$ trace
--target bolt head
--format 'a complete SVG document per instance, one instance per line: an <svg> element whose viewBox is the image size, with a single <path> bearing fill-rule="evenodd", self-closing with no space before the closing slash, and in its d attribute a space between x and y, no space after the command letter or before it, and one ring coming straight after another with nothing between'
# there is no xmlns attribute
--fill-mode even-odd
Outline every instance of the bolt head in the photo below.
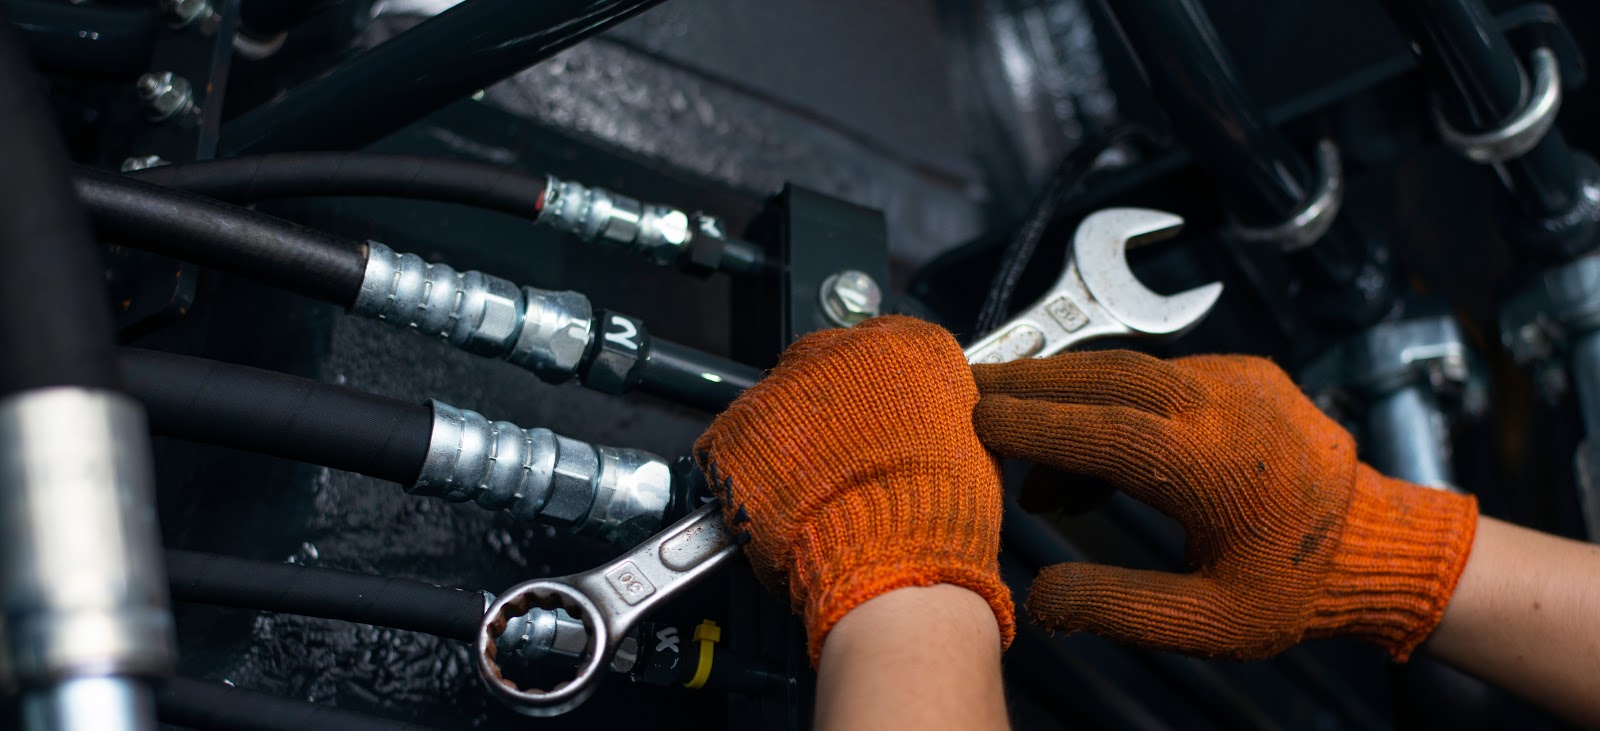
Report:
<svg viewBox="0 0 1600 731"><path fill-rule="evenodd" d="M193 90L189 81L168 71L143 73L136 82L136 91L145 107L148 119L152 121L162 121L190 110L193 106Z"/></svg>
<svg viewBox="0 0 1600 731"><path fill-rule="evenodd" d="M823 310L830 320L842 326L851 326L881 313L882 295L879 285L870 275L858 270L845 270L829 276L822 284L821 291Z"/></svg>

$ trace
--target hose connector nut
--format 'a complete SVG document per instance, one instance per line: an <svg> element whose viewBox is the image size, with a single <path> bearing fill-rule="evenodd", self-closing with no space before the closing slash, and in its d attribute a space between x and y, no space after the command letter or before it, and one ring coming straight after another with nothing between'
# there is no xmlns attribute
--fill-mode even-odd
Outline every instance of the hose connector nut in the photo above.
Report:
<svg viewBox="0 0 1600 731"><path fill-rule="evenodd" d="M577 372L592 338L592 306L586 297L577 292L544 290L527 287L522 290L525 304L519 333L506 359L514 364L532 371L548 382L559 382L570 378Z"/></svg>

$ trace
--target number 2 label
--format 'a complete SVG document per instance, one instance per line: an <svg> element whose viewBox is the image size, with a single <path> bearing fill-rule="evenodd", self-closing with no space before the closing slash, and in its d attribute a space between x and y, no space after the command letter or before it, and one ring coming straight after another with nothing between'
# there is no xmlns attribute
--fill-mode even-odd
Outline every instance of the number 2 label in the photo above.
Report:
<svg viewBox="0 0 1600 731"><path fill-rule="evenodd" d="M611 324L616 330L608 329L604 336L606 340L636 351L640 348L636 339L639 333L638 326L628 318L612 314L609 319Z"/></svg>

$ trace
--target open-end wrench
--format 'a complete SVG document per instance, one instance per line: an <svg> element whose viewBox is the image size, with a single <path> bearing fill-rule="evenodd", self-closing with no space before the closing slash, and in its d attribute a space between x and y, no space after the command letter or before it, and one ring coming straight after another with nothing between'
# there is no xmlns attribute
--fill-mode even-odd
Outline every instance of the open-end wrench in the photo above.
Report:
<svg viewBox="0 0 1600 731"><path fill-rule="evenodd" d="M1173 295L1160 295L1148 289L1134 276L1125 258L1128 245L1164 239L1176 234L1183 224L1182 218L1168 212L1139 208L1110 208L1093 213L1084 220L1075 233L1071 255L1061 277L1044 297L965 350L969 363L1000 363L1025 358L1050 356L1088 340L1116 336L1174 336L1187 331L1207 315L1221 294L1222 284L1215 282Z"/></svg>
<svg viewBox="0 0 1600 731"><path fill-rule="evenodd" d="M739 552L739 543L725 524L718 503L705 505L614 561L583 573L522 583L508 590L488 608L476 642L477 669L492 694L518 712L539 717L559 715L579 706L593 693L624 637L656 604L678 594ZM1148 209L1116 208L1093 213L1079 227L1074 242L1074 256L1055 288L1040 301L967 350L968 361L992 363L1051 355L1090 338L1120 335L1174 335L1189 329L1207 314L1221 292L1221 284L1213 283L1173 296L1156 295L1136 280L1126 262L1125 251L1129 243L1174 234L1183 222L1178 216ZM588 640L576 677L549 690L524 688L504 676L496 660L496 642L511 619L537 608L562 608L583 623Z"/></svg>

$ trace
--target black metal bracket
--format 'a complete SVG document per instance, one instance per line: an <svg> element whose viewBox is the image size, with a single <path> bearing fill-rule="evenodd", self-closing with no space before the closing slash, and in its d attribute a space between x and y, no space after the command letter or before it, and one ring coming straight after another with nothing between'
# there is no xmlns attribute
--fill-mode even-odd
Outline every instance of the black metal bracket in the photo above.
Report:
<svg viewBox="0 0 1600 731"><path fill-rule="evenodd" d="M148 67L155 72L169 72L187 81L189 98L169 119L141 121L128 149L124 167L207 159L215 156L221 125L222 107L233 56L233 41L239 17L240 0L216 0L209 11L183 27L161 26ZM108 248L106 259L107 279L116 313L119 336L125 343L182 318L194 304L199 268L190 263L114 245Z"/></svg>

